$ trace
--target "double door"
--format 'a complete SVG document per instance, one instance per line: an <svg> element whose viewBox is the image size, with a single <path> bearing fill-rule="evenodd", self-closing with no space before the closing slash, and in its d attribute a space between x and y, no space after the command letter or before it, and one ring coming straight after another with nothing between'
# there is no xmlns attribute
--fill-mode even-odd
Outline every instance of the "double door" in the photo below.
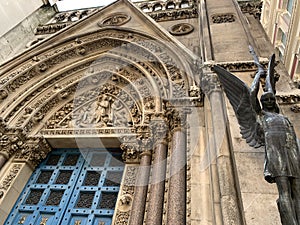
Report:
<svg viewBox="0 0 300 225"><path fill-rule="evenodd" d="M52 151L48 156L38 167L32 175L9 216L4 225L17 225L21 224L28 225L107 225L111 224L118 195L120 183L122 178L124 166L121 157L121 153L117 150L98 149L88 150L68 149L60 149Z"/></svg>

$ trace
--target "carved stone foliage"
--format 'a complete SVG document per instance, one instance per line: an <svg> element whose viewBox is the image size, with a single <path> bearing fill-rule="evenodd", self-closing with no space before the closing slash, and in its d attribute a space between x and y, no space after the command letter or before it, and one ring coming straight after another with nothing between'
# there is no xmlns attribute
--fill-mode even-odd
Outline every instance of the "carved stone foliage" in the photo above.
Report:
<svg viewBox="0 0 300 225"><path fill-rule="evenodd" d="M187 23L179 23L174 25L169 28L169 32L174 35L185 35L190 33L193 32L194 28L191 24Z"/></svg>
<svg viewBox="0 0 300 225"><path fill-rule="evenodd" d="M124 13L115 13L108 16L99 23L97 24L101 27L102 26L120 26L128 22L131 18L130 16Z"/></svg>
<svg viewBox="0 0 300 225"><path fill-rule="evenodd" d="M22 149L22 150L17 152L14 158L15 161L19 161L17 160L28 162L34 167L36 167L42 160L46 158L47 154L51 151L51 147L43 137L29 137L26 143L26 148Z"/></svg>
<svg viewBox="0 0 300 225"><path fill-rule="evenodd" d="M212 22L215 23L231 23L235 21L235 17L234 14L228 13L224 14L218 14L212 15Z"/></svg>
<svg viewBox="0 0 300 225"><path fill-rule="evenodd" d="M127 166L125 173L125 179L122 185L120 192L120 197L118 203L120 204L117 206L117 210L114 222L113 224L118 225L128 224L129 222L130 213L132 205L132 201L135 190L136 178L137 180L138 167L134 166Z"/></svg>
<svg viewBox="0 0 300 225"><path fill-rule="evenodd" d="M168 103L167 102L166 118L168 118L170 131L173 131L177 129L181 129L183 128L185 129L187 125L187 114L191 113L190 112L190 109L186 107L177 107L172 104Z"/></svg>
<svg viewBox="0 0 300 225"><path fill-rule="evenodd" d="M0 121L0 152L5 156L8 158L16 152L22 150L26 145L26 138L27 140L26 134L22 131L24 130L13 128L8 128L6 124L1 119Z"/></svg>
<svg viewBox="0 0 300 225"><path fill-rule="evenodd" d="M20 164L13 164L13 165L9 171L6 175L1 181L0 186L0 200L4 197L5 191L7 191L11 185L21 168L23 166Z"/></svg>
<svg viewBox="0 0 300 225"><path fill-rule="evenodd" d="M238 3L240 7L242 12L244 13L248 13L252 15L257 19L259 20L261 15L261 12L263 1L259 0L256 0L252 1L238 1Z"/></svg>

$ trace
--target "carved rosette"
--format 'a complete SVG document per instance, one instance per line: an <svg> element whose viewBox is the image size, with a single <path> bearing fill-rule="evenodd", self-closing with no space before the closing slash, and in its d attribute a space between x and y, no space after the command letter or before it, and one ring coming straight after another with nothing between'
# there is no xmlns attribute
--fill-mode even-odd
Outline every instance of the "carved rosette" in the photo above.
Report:
<svg viewBox="0 0 300 225"><path fill-rule="evenodd" d="M98 23L98 24L100 27L105 26L119 26L123 25L128 22L131 18L130 16L124 13L122 13L118 12L120 13L115 13L108 16L105 19Z"/></svg>
<svg viewBox="0 0 300 225"><path fill-rule="evenodd" d="M35 168L42 160L46 158L51 149L50 145L47 142L43 137L29 137L26 143L26 148L24 148L19 152L16 153L14 160L17 161L23 161L27 162Z"/></svg>
<svg viewBox="0 0 300 225"><path fill-rule="evenodd" d="M190 33L193 32L194 28L191 24L187 23L179 23L174 25L169 28L169 32L173 35L179 36L180 35L185 35Z"/></svg>

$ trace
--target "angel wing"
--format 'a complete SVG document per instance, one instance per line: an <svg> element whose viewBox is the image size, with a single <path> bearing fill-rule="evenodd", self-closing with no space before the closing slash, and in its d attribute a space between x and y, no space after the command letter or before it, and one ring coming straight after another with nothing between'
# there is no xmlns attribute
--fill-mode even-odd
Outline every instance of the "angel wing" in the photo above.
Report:
<svg viewBox="0 0 300 225"><path fill-rule="evenodd" d="M242 136L250 146L256 148L264 145L264 138L261 125L257 121L258 112L260 112L260 105L255 95L257 105L253 106L251 98L250 88L242 81L231 73L221 67L216 65L214 69L217 74L227 96L233 108L239 124L240 126L240 132Z"/></svg>
<svg viewBox="0 0 300 225"><path fill-rule="evenodd" d="M273 54L270 58L268 66L267 74L266 79L265 92L274 92L272 93L276 94L275 85L275 78L274 69L276 65L275 64L275 54Z"/></svg>

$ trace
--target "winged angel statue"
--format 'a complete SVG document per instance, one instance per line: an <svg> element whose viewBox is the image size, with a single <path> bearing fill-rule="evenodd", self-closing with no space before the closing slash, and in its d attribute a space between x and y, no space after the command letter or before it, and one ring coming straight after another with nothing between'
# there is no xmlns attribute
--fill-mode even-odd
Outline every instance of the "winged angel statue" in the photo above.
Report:
<svg viewBox="0 0 300 225"><path fill-rule="evenodd" d="M279 108L276 102L275 93L275 81L274 77L275 57L274 53L270 58L267 72L260 63L252 47L249 52L253 55L255 64L258 66L258 70L250 88L242 81L234 75L221 67L216 65L214 69L217 74L227 96L233 108L240 127L241 135L251 147L256 147L265 146L265 157L264 172L265 180L271 183L276 183L278 188L279 196L277 202L282 225L300 225L300 153L296 135L293 127L288 118L279 113ZM257 96L259 89L260 77L266 73L266 80L264 90L259 102Z"/></svg>

